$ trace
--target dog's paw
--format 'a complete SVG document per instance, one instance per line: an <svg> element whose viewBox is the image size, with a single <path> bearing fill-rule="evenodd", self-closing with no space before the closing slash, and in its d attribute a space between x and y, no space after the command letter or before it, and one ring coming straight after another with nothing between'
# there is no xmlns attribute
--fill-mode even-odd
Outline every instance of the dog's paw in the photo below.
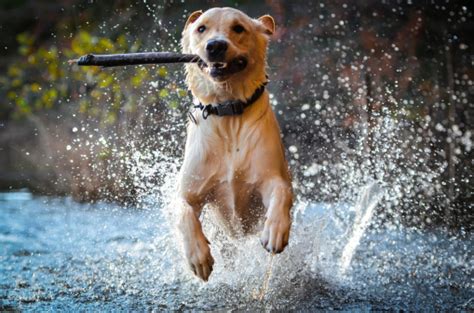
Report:
<svg viewBox="0 0 474 313"><path fill-rule="evenodd" d="M193 242L188 244L186 248L186 254L189 265L195 275L202 279L202 280L207 281L213 269L214 260L211 254L208 240L203 236L201 237L197 237Z"/></svg>
<svg viewBox="0 0 474 313"><path fill-rule="evenodd" d="M278 216L271 216L266 219L263 231L260 239L263 246L268 252L278 253L282 252L288 243L291 222L289 216L285 214L282 214Z"/></svg>

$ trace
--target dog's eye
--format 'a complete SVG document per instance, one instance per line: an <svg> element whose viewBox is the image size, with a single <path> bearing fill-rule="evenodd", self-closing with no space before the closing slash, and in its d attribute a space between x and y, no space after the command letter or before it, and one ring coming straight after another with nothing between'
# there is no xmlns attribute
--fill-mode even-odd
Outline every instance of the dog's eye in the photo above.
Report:
<svg viewBox="0 0 474 313"><path fill-rule="evenodd" d="M206 26L203 25L199 27L198 26L197 30L199 33L203 33L206 29Z"/></svg>
<svg viewBox="0 0 474 313"><path fill-rule="evenodd" d="M232 28L234 32L239 33L239 34L245 31L245 28L241 25L234 25L236 26L232 26L234 27Z"/></svg>

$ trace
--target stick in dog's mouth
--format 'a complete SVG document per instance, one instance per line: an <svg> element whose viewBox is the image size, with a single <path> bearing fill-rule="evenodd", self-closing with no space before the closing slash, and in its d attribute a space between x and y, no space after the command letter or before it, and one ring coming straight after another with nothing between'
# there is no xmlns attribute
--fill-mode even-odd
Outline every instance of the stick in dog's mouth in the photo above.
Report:
<svg viewBox="0 0 474 313"><path fill-rule="evenodd" d="M211 62L207 63L203 61L198 63L201 70L206 71L211 77L216 78L221 78L226 77L244 70L247 66L248 62L247 58L243 56L240 56L233 59L228 62Z"/></svg>

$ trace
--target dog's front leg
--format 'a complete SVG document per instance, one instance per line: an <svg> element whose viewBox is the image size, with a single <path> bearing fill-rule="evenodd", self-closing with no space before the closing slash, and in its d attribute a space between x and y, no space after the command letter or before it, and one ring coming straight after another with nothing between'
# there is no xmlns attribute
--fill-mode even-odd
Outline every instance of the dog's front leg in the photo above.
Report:
<svg viewBox="0 0 474 313"><path fill-rule="evenodd" d="M210 252L209 243L202 230L202 227L198 217L201 211L201 207L193 207L189 202L182 198L180 205L180 214L178 226L182 235L183 239L185 254L188 262L191 268L196 275L205 281L207 281L213 269L214 260Z"/></svg>
<svg viewBox="0 0 474 313"><path fill-rule="evenodd" d="M264 248L269 252L280 253L287 246L288 242L291 222L290 211L293 199L291 187L291 184L281 178L276 178L268 181L264 184L262 191L262 199L267 211L265 216L266 218L263 231L261 235L261 242Z"/></svg>

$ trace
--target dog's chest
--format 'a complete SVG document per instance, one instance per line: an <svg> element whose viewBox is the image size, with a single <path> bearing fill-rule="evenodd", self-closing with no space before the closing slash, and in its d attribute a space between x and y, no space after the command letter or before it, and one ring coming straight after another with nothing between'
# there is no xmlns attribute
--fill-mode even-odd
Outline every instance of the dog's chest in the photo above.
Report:
<svg viewBox="0 0 474 313"><path fill-rule="evenodd" d="M248 216L255 216L255 210L261 207L261 199L259 191L259 186L250 162L250 158L246 157L244 151L238 151L236 147L234 153L223 152L218 160L215 160L214 166L218 164L218 171L214 173L215 180L212 192L212 202L218 205L223 214L230 216L238 217L245 224Z"/></svg>
<svg viewBox="0 0 474 313"><path fill-rule="evenodd" d="M235 227L239 228L245 232L249 232L255 225L258 220L258 218L263 212L263 205L257 184L251 183L247 174L236 170L232 175L229 171L227 174L229 179L221 179L216 185L212 194L212 203L216 204L220 214Z"/></svg>
<svg viewBox="0 0 474 313"><path fill-rule="evenodd" d="M190 189L198 191L204 202L212 203L222 217L236 226L241 225L244 231L251 229L263 211L263 207L260 194L261 172L261 164L255 161L255 155L262 145L259 139L261 134L257 125L248 125L240 118L219 119L206 120L206 124L202 123L198 127L193 126L188 140L188 146L190 165L191 171L198 174L189 176L192 180L195 187Z"/></svg>

